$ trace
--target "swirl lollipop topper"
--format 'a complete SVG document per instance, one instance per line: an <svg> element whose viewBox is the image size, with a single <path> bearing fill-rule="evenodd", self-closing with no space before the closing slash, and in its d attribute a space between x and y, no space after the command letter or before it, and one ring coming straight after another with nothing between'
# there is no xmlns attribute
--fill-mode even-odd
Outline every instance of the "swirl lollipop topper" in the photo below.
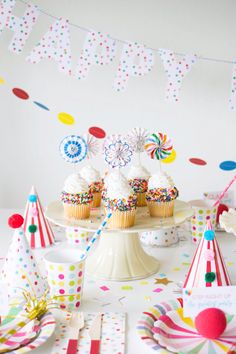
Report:
<svg viewBox="0 0 236 354"><path fill-rule="evenodd" d="M165 134L159 132L159 133L152 133L146 141L144 148L149 156L153 159L162 160L164 159L171 154L173 147L171 139Z"/></svg>
<svg viewBox="0 0 236 354"><path fill-rule="evenodd" d="M137 128L133 128L131 132L128 134L127 138L130 145L134 151L134 152L139 153L143 152L144 150L144 146L149 134L147 130L143 128L139 127L135 127Z"/></svg>
<svg viewBox="0 0 236 354"><path fill-rule="evenodd" d="M88 150L87 154L87 158L89 158L89 159L97 155L100 151L100 145L98 139L95 138L95 137L88 133L87 133L83 135L83 137L87 145Z"/></svg>
<svg viewBox="0 0 236 354"><path fill-rule="evenodd" d="M125 166L131 161L131 157L133 153L133 152L129 145L124 139L121 135L112 135L106 139L104 146L104 150L105 160L112 168L121 168Z"/></svg>
<svg viewBox="0 0 236 354"><path fill-rule="evenodd" d="M82 137L74 135L70 135L66 137L61 141L59 148L61 156L68 162L71 163L77 163L83 160L87 156L88 148L88 147L85 141Z"/></svg>

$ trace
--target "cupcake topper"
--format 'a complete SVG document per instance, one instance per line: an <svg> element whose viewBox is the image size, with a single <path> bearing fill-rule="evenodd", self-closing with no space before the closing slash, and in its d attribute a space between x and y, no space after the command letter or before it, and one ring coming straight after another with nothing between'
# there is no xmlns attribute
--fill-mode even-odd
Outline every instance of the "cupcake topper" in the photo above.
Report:
<svg viewBox="0 0 236 354"><path fill-rule="evenodd" d="M120 168L124 167L131 161L131 157L133 153L133 152L130 146L124 139L121 135L111 135L105 140L104 149L105 161L113 168Z"/></svg>
<svg viewBox="0 0 236 354"><path fill-rule="evenodd" d="M153 159L156 159L160 161L165 159L166 158L171 154L173 147L171 139L165 134L158 132L159 133L154 133L149 136L145 143L144 148L149 156ZM161 167L161 162L160 164L160 169Z"/></svg>
<svg viewBox="0 0 236 354"><path fill-rule="evenodd" d="M100 150L100 145L98 139L96 138L92 135L88 133L85 133L83 136L83 138L85 141L86 142L88 151L87 152L87 158L90 159L98 154L99 154Z"/></svg>
<svg viewBox="0 0 236 354"><path fill-rule="evenodd" d="M144 128L138 127L134 127L128 135L127 137L128 141L134 152L138 153L139 161L140 159L140 153L144 151L144 146L149 134L147 130Z"/></svg>
<svg viewBox="0 0 236 354"><path fill-rule="evenodd" d="M88 151L88 147L86 142L82 137L74 135L69 135L62 140L60 144L59 150L61 155L67 162L75 164L82 161L82 160L86 158Z"/></svg>

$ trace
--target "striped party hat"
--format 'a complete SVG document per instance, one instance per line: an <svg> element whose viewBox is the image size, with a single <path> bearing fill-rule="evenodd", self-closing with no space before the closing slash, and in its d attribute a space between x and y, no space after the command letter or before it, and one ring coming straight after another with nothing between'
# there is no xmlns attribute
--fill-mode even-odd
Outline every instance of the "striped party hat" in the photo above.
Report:
<svg viewBox="0 0 236 354"><path fill-rule="evenodd" d="M218 243L215 236L215 232L213 231L211 221L209 221L205 230L204 235L201 240L196 251L191 265L186 278L183 288L190 290L191 288L202 287L230 286L231 282L219 247Z"/></svg>
<svg viewBox="0 0 236 354"><path fill-rule="evenodd" d="M35 187L33 186L28 197L24 215L24 231L27 238L32 249L37 248L44 248L49 246L54 243L54 235L51 227L44 215L40 200L36 191Z"/></svg>

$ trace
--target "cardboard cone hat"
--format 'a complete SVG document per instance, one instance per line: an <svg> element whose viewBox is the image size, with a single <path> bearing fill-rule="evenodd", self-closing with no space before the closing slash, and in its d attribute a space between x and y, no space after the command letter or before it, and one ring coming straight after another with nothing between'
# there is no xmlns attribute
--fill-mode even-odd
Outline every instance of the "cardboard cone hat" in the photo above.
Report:
<svg viewBox="0 0 236 354"><path fill-rule="evenodd" d="M192 289L190 288L203 287L231 286L231 282L219 247L218 243L215 237L215 233L212 228L211 222L209 221L205 230L204 235L201 240L196 251L191 265L186 278L183 288Z"/></svg>
<svg viewBox="0 0 236 354"><path fill-rule="evenodd" d="M9 218L8 222L9 226L15 229L13 236L5 261L2 271L2 278L4 282L7 286L8 292L9 297L22 298L23 296L22 290L25 290L38 297L42 296L46 289L46 284L40 274L37 264L35 260L31 249L23 231L22 227L24 220L22 216L18 214L14 214Z"/></svg>
<svg viewBox="0 0 236 354"><path fill-rule="evenodd" d="M54 243L55 238L51 227L44 215L40 200L34 186L31 189L26 206L24 216L24 231L27 238L32 249L37 248L44 248L50 246Z"/></svg>

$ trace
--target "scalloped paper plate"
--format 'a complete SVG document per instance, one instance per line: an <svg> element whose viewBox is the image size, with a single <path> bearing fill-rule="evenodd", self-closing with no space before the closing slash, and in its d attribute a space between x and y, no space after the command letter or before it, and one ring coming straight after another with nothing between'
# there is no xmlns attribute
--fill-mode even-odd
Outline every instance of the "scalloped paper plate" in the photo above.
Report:
<svg viewBox="0 0 236 354"><path fill-rule="evenodd" d="M224 211L220 217L219 219L221 227L227 232L230 233L234 233L232 234L236 235L236 210L234 209L229 209L229 211L228 212Z"/></svg>

